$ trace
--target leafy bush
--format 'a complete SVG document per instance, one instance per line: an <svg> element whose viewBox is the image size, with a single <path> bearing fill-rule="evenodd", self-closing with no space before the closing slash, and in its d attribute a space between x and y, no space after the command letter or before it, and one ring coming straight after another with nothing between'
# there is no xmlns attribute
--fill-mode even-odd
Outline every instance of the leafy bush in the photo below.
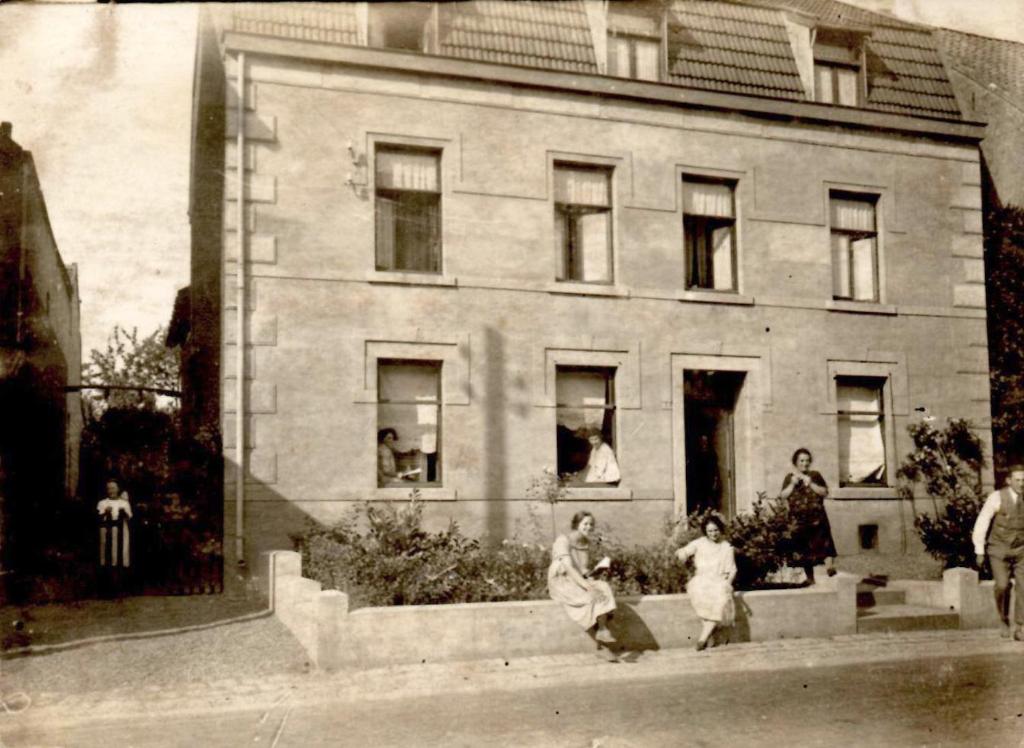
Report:
<svg viewBox="0 0 1024 748"><path fill-rule="evenodd" d="M981 479L981 470L985 463L981 440L966 420L952 419L940 430L928 419L908 425L908 431L914 444L914 451L905 457L897 473L901 497L911 502L915 516L914 525L928 553L944 562L945 568L972 567L976 561L970 534L984 500ZM920 485L931 501L933 513L918 513L915 501L916 489Z"/></svg>
<svg viewBox="0 0 1024 748"><path fill-rule="evenodd" d="M331 528L313 527L294 539L303 556L304 574L328 588L346 590L355 605L380 606L546 599L550 551L546 545L507 540L492 548L464 536L454 521L442 532L430 533L421 528L422 504L415 494L409 502L398 506L363 504ZM708 510L667 522L662 537L655 544L626 546L610 539L598 541L591 553L593 562L605 554L613 560L608 580L619 595L666 594L684 592L689 572L675 557L676 550L701 534ZM756 586L788 560L788 545L796 519L790 515L784 502L759 496L752 513L735 518L726 531L737 550L738 587Z"/></svg>

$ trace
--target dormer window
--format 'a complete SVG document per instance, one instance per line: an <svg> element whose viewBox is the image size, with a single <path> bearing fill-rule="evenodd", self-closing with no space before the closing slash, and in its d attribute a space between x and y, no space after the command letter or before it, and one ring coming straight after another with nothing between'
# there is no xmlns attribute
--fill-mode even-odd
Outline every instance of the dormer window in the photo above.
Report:
<svg viewBox="0 0 1024 748"><path fill-rule="evenodd" d="M662 42L663 35L661 14L656 6L622 4L610 8L608 14L607 75L642 80L657 81L661 78Z"/></svg>
<svg viewBox="0 0 1024 748"><path fill-rule="evenodd" d="M435 51L436 43L436 23L433 3L399 3L385 2L383 3L370 3L368 20L369 46L428 53Z"/></svg>
<svg viewBox="0 0 1024 748"><path fill-rule="evenodd" d="M864 46L862 34L853 32L819 28L816 33L813 50L814 58L814 85L815 101L843 106L858 106L863 102L864 78L863 52Z"/></svg>

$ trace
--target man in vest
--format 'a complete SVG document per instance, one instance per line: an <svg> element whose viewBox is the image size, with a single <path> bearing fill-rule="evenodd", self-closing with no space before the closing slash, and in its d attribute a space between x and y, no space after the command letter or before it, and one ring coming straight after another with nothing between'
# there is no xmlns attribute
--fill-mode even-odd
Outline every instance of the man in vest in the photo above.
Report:
<svg viewBox="0 0 1024 748"><path fill-rule="evenodd" d="M989 495L978 516L972 534L972 539L979 569L983 566L986 554L989 559L995 585L994 590L997 609L1004 626L1002 636L1007 639L1011 636L1010 611L1010 579L1014 579L1015 595L1014 615L1012 635L1015 640L1024 641L1024 465L1016 464L1010 468L1007 486Z"/></svg>

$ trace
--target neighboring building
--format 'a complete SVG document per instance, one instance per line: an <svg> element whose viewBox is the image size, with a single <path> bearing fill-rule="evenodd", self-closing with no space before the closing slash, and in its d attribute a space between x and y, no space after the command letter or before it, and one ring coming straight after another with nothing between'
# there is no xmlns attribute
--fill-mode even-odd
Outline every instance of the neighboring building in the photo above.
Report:
<svg viewBox="0 0 1024 748"><path fill-rule="evenodd" d="M79 392L66 389L80 384L81 361L80 312L76 266L65 267L54 239L32 155L12 140L10 123L0 124L0 413L0 535L1 599L8 589L15 597L37 572L44 545L54 532L54 517L62 503L77 491L82 412Z"/></svg>
<svg viewBox="0 0 1024 748"><path fill-rule="evenodd" d="M1024 152L1024 44L939 28L935 32L961 108L966 116L987 122L986 134L981 147L992 190L986 195L992 207L1016 206L1024 208L1024 170L1020 167Z"/></svg>
<svg viewBox="0 0 1024 748"><path fill-rule="evenodd" d="M904 429L917 410L974 420L990 445L979 151L983 128L962 115L930 31L826 0L787 3L678 1L666 3L531 2L239 6L225 9L200 34L193 150L193 306L205 304L210 361L205 387L218 395L224 435L226 552L252 560L259 551L285 546L306 521L333 522L358 500L403 499L416 487L434 526L455 518L466 532L502 538L529 527L529 486L547 468L577 473L559 518L586 507L623 542L650 540L672 514L712 504L729 515L749 509L758 491L778 492L794 448L807 446L833 490L828 506L841 554L871 547L897 551L912 528L910 509L897 500L896 469L911 445ZM588 451L584 428L599 432L617 459L619 482L584 483Z"/></svg>

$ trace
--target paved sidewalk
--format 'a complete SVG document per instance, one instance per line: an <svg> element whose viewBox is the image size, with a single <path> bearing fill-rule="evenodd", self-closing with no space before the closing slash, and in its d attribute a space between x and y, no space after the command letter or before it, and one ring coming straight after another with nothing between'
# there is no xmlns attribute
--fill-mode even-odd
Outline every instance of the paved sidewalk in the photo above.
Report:
<svg viewBox="0 0 1024 748"><path fill-rule="evenodd" d="M28 693L31 703L17 700L22 697L5 689L4 698L11 708L4 720L10 725L44 720L48 723L109 719L130 714L148 715L195 714L247 710L272 710L286 703L319 704L389 700L440 694L452 695L540 688L572 682L606 682L651 681L693 674L783 670L920 659L948 659L990 654L1018 657L1024 666L1024 644L1002 640L994 630L858 635L819 640L789 640L761 643L735 644L700 653L689 650L669 650L644 653L635 663L608 664L588 655L566 655L411 666L401 666L329 674L287 674L241 680L227 679L169 687L124 688L80 694Z"/></svg>

